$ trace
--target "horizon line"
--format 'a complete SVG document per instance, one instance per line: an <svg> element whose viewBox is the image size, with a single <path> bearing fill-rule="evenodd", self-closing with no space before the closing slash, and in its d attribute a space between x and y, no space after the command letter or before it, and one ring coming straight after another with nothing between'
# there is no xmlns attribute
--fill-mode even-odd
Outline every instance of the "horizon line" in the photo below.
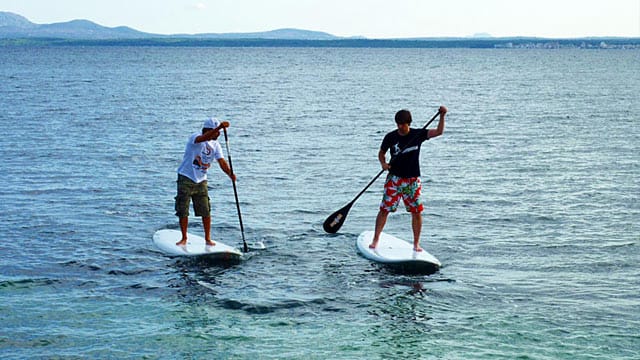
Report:
<svg viewBox="0 0 640 360"><path fill-rule="evenodd" d="M257 34L275 32L285 30L289 30L319 33L326 34L335 38L326 40L402 40L406 41L435 40L441 39L452 40L460 39L465 40L484 40L527 39L556 40L604 39L640 39L640 35L636 36L618 35L594 35L572 36L549 36L551 37L536 35L509 35L495 36L485 32L477 32L471 35L431 35L399 37L369 37L362 35L352 35L348 36L336 35L330 31L289 27L280 27L268 30L246 31L214 32L182 33L158 33L143 31L128 25L107 26L88 19L74 19L66 21L47 23L36 23L30 20L25 16L20 14L8 11L0 11L0 13L4 13L16 15L25 19L32 24L39 26L70 23L77 21L85 21L109 29L127 28L144 34L162 37L175 37L173 38L223 35L240 35Z"/></svg>

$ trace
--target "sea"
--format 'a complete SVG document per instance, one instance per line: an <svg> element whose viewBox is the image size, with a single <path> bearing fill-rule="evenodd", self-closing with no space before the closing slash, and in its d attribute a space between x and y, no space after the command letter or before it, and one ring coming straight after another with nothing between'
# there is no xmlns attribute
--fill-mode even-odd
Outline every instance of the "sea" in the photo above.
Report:
<svg viewBox="0 0 640 360"><path fill-rule="evenodd" d="M5 46L0 49L0 233L0 359L640 359L640 52L635 50L527 49L306 48L90 46ZM442 105L448 108L444 135L422 144L421 163L425 209L421 245L444 264L435 274L407 274L371 262L359 255L354 244L361 231L372 230L382 193L383 175L355 202L338 234L326 234L322 221L352 200L380 170L377 154L383 135L395 129L394 113L403 108L413 112L413 127L422 127ZM209 174L214 239L241 249L243 233L250 249L238 264L165 256L151 241L158 229L179 229L174 212L177 170L187 139L210 115L230 122L227 142L220 138L226 157L232 158L244 231L240 224L231 181L214 165ZM411 216L402 209L390 216L385 232L411 240ZM188 231L202 235L202 223L192 212Z"/></svg>

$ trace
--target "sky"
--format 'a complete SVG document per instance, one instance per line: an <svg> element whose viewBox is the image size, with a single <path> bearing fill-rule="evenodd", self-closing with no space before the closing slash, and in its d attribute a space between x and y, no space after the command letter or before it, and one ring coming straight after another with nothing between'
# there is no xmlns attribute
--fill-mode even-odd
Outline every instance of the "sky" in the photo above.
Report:
<svg viewBox="0 0 640 360"><path fill-rule="evenodd" d="M516 36L533 36L551 38L568 38L598 36L640 37L640 0L385 0L0 0L0 11L14 12L40 25L83 18L107 27L128 26L140 31L159 34L176 34L252 32L291 28L320 31L343 37L362 36L369 38L464 37L482 33L497 37Z"/></svg>

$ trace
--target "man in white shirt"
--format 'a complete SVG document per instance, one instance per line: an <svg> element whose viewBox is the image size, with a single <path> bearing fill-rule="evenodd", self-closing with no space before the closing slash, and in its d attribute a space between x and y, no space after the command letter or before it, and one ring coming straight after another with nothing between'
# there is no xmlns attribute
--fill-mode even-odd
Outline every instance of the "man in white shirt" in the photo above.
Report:
<svg viewBox="0 0 640 360"><path fill-rule="evenodd" d="M182 238L176 245L186 245L188 224L189 208L190 200L193 200L193 206L196 217L201 215L204 229L206 244L213 247L216 243L211 240L211 210L207 184L207 172L214 160L218 162L219 167L235 182L236 178L224 158L221 145L217 141L221 129L230 127L228 121L221 122L214 118L209 118L204 123L201 134L195 133L190 136L186 146L182 163L178 169L177 192L175 199L176 216L178 216L182 234Z"/></svg>

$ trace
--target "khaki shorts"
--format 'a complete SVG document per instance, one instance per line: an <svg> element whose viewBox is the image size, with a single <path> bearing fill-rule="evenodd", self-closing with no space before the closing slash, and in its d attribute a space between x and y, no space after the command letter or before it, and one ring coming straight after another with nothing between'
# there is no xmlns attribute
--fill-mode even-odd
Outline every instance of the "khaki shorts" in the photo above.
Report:
<svg viewBox="0 0 640 360"><path fill-rule="evenodd" d="M193 199L193 207L196 216L209 217L211 212L210 201L208 194L207 181L196 183L190 179L182 175L178 175L177 186L177 194L175 198L175 207L176 215L180 218L189 217L189 210L190 200Z"/></svg>

